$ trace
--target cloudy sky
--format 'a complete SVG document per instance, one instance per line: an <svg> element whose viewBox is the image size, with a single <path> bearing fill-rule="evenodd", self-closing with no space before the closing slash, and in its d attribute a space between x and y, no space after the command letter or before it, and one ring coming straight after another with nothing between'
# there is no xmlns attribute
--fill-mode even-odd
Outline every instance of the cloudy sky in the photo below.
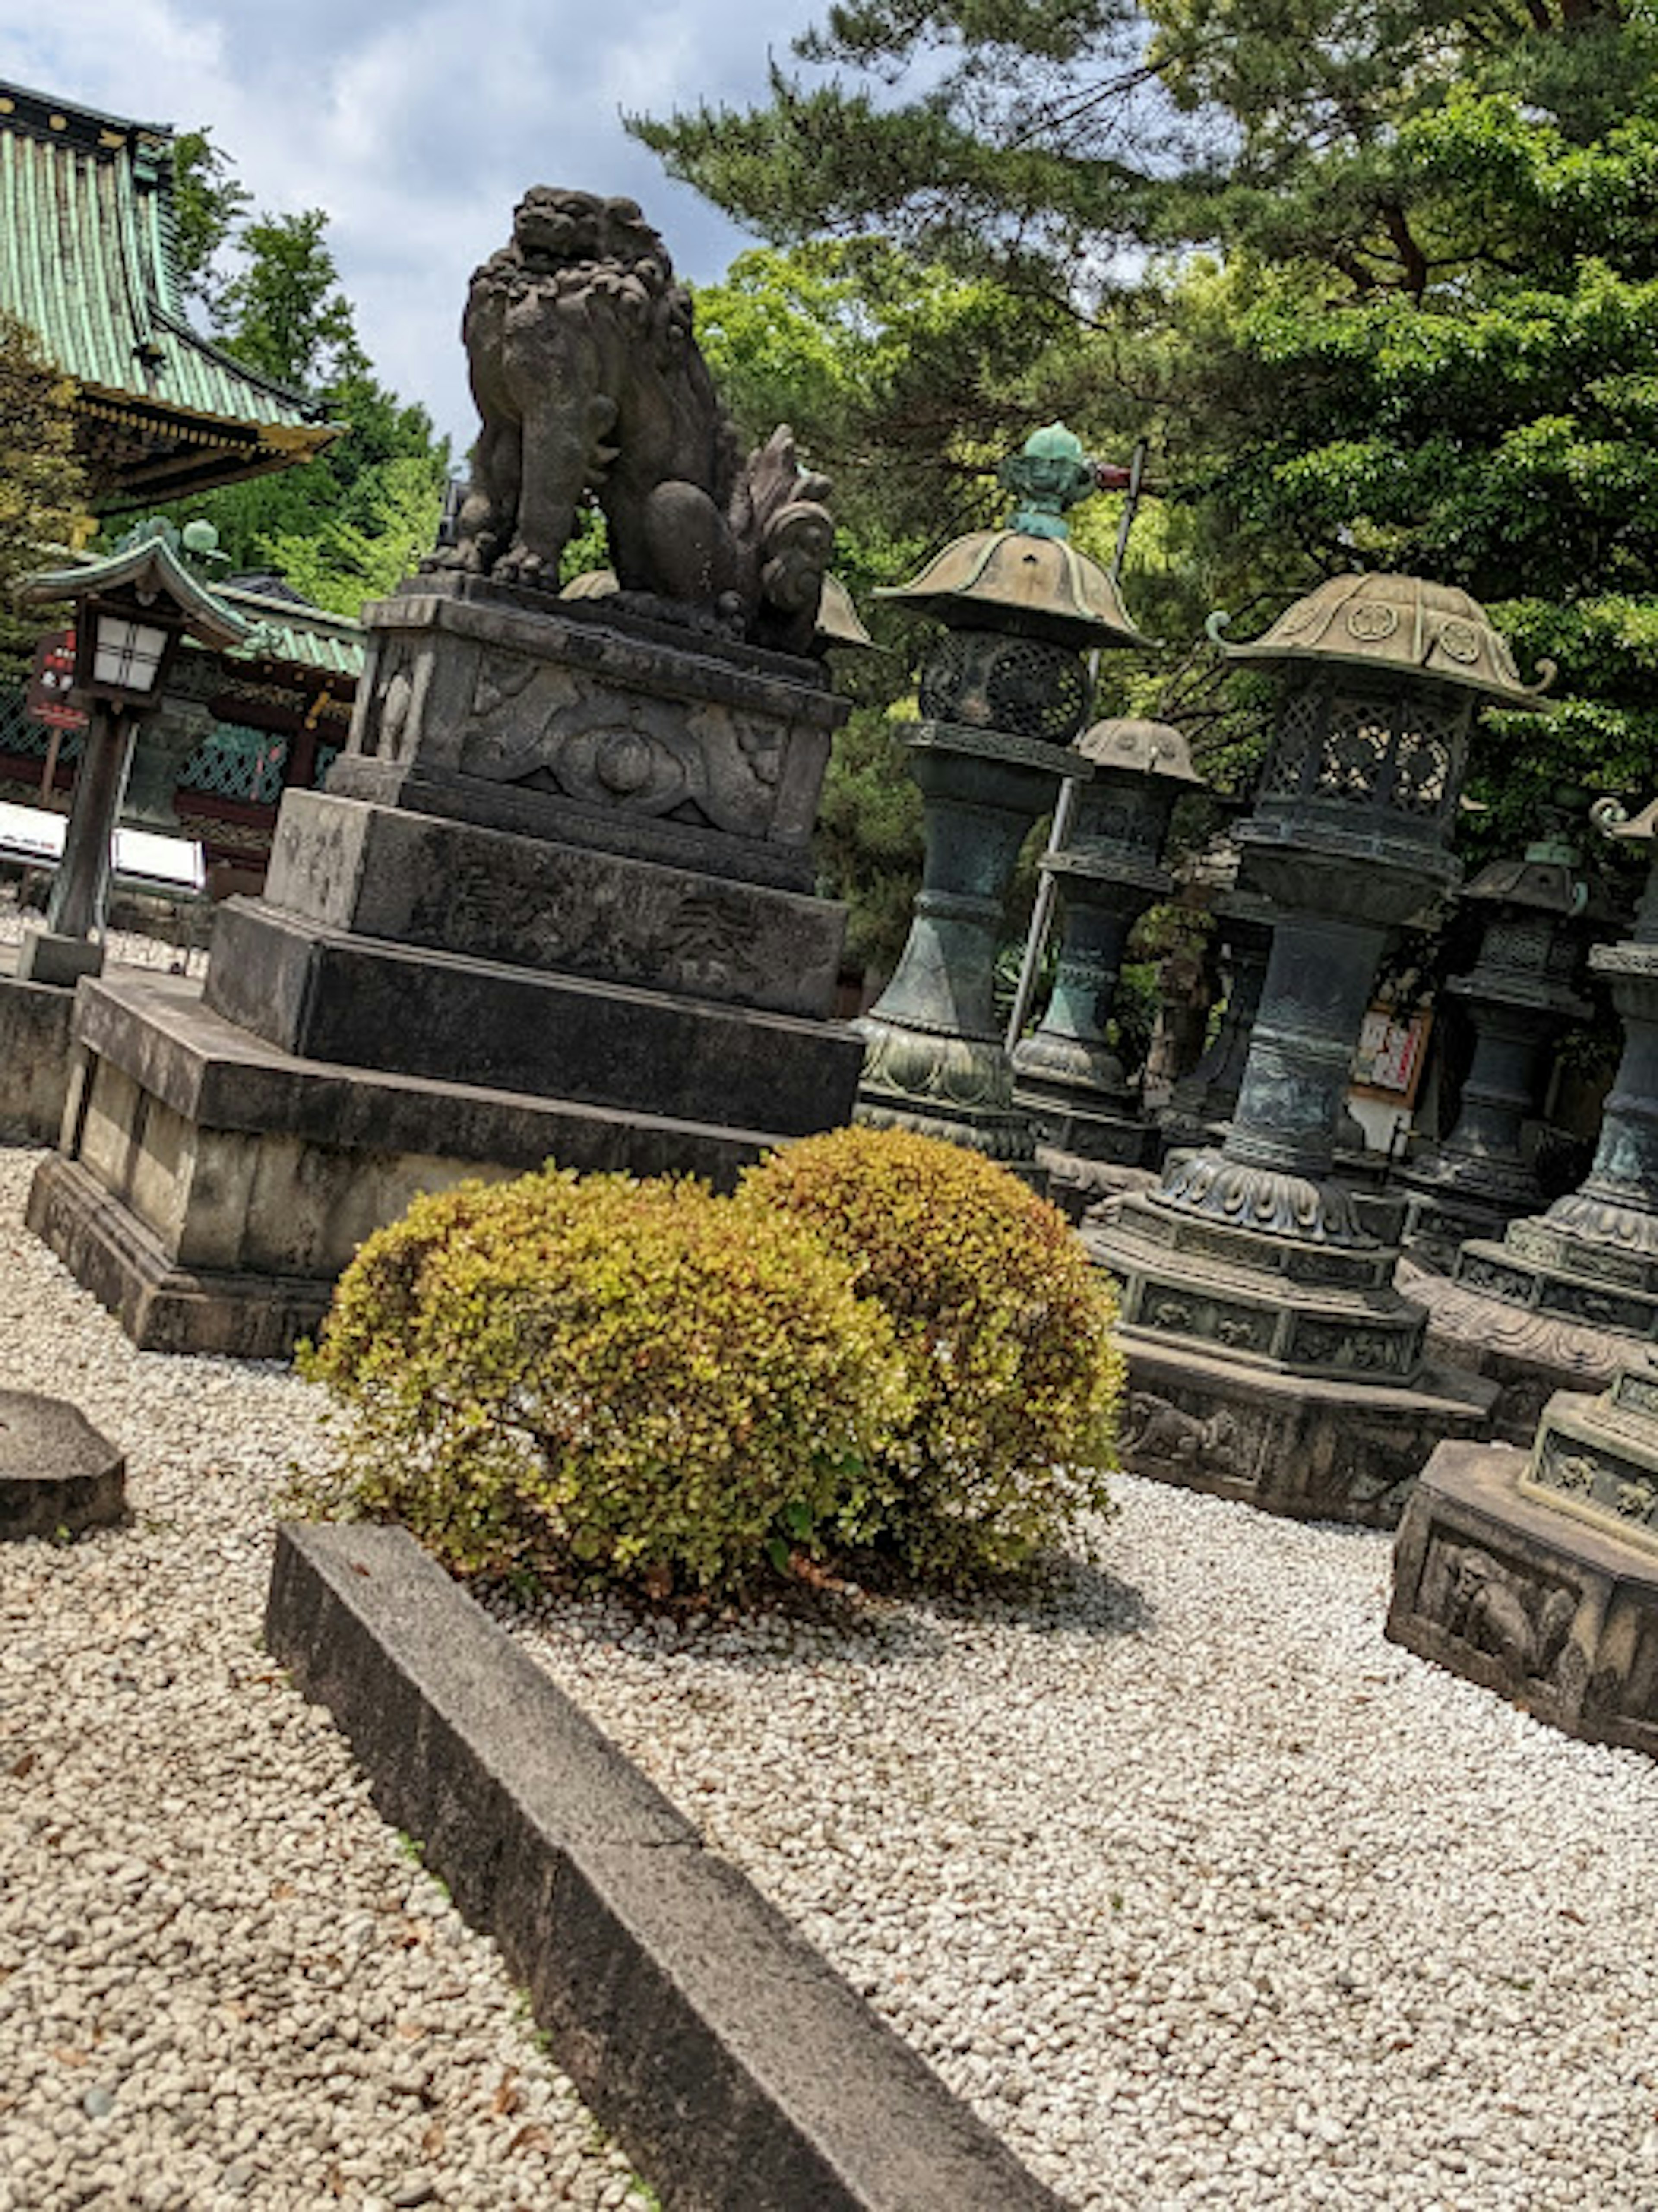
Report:
<svg viewBox="0 0 1658 2212"><path fill-rule="evenodd" d="M365 344L381 377L404 398L422 401L463 450L475 422L457 336L469 271L506 238L512 205L525 185L540 181L635 196L665 237L679 269L694 278L714 279L747 240L623 133L622 112L663 114L706 100L743 106L762 94L768 44L785 60L789 39L822 11L810 0L0 0L0 77L75 103L182 130L208 126L264 211L324 208L332 218L330 236Z"/></svg>

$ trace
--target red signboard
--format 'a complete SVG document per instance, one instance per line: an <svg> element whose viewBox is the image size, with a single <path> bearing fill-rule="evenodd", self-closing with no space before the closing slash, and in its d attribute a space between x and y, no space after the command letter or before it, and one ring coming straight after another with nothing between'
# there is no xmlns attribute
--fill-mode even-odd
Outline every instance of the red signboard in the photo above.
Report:
<svg viewBox="0 0 1658 2212"><path fill-rule="evenodd" d="M74 676L76 640L73 628L44 636L37 647L25 705L29 715L49 727L62 731L85 730L88 719L85 708L70 702L70 695Z"/></svg>

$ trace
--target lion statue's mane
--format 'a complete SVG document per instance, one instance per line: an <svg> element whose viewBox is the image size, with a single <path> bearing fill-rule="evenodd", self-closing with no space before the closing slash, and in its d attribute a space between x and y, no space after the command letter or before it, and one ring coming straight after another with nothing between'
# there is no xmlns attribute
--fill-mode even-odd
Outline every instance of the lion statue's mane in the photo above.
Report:
<svg viewBox="0 0 1658 2212"><path fill-rule="evenodd" d="M633 200L535 185L515 209L512 240L474 272L461 329L482 425L449 563L505 582L556 589L560 559L590 493L603 508L622 602L701 613L757 642L794 651L810 650L833 536L823 478L801 471L786 428L746 459L694 338L692 303L661 240Z"/></svg>

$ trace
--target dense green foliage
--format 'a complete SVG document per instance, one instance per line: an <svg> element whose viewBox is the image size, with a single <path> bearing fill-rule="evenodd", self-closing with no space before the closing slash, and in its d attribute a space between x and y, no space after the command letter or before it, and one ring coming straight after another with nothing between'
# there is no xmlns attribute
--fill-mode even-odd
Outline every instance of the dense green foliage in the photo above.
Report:
<svg viewBox="0 0 1658 2212"><path fill-rule="evenodd" d="M73 423L69 388L45 357L33 332L11 315L0 313L0 670L13 675L21 672L42 625L38 613L20 616L12 612L11 591L30 572L57 561L84 519L85 483L73 450Z"/></svg>
<svg viewBox="0 0 1658 2212"><path fill-rule="evenodd" d="M804 1141L749 1173L736 1199L716 1198L697 1183L546 1173L427 1197L367 1242L341 1281L320 1343L301 1363L341 1401L343 1438L336 1465L304 1495L307 1510L398 1518L457 1571L623 1586L647 1595L756 1595L789 1573L896 1571L926 1584L963 1589L1028 1566L1048 1547L1089 1541L1078 1516L1104 1511L1122 1369L1110 1334L1115 1304L1056 1210L981 1157L905 1133L851 1129Z"/></svg>
<svg viewBox="0 0 1658 2212"><path fill-rule="evenodd" d="M817 76L777 72L764 108L635 124L676 172L774 241L877 233L914 260L999 290L1023 336L1024 366L1007 389L1067 415L1100 451L1149 434L1164 501L1130 565L1127 594L1148 630L1188 639L1209 605L1263 612L1324 572L1357 566L1402 568L1472 589L1513 632L1522 657L1558 659L1562 712L1541 732L1494 720L1475 781L1495 807L1483 835L1510 843L1562 769L1596 785L1638 785L1658 736L1649 682L1658 623L1653 409L1658 405L1658 33L1650 0L849 0L799 46ZM1222 771L1242 778L1259 748L1260 700L1223 709L1209 664L1185 655L1129 676L1132 703L1185 719Z"/></svg>
<svg viewBox="0 0 1658 2212"><path fill-rule="evenodd" d="M450 453L422 407L404 404L376 380L356 332L355 311L341 286L321 210L249 217L251 200L206 131L182 135L174 146L179 270L186 295L222 347L262 374L322 400L343 434L312 462L195 498L178 508L177 520L201 514L219 529L221 547L234 571L275 568L307 598L336 612L355 616L364 600L389 590L432 544L449 470Z"/></svg>
<svg viewBox="0 0 1658 2212"><path fill-rule="evenodd" d="M869 1478L881 1546L922 1579L966 1583L1027 1566L1043 1548L1085 1540L1078 1516L1105 1510L1123 1368L1111 1334L1115 1300L1059 1212L1006 1170L975 1152L903 1131L852 1127L801 1140L745 1175L738 1204L757 1220L778 1211L804 1220L853 1271L853 1286L889 1316L908 1368L915 1407L902 1435L876 1455Z"/></svg>
<svg viewBox="0 0 1658 2212"><path fill-rule="evenodd" d="M473 1184L417 1201L404 1220L370 1238L341 1281L321 1344L306 1365L349 1409L342 1459L309 1501L317 1509L397 1516L455 1569L626 1585L659 1597L674 1591L733 1595L787 1568L792 1553L840 1548L866 1533L870 1466L907 1417L910 1395L885 1315L853 1293L849 1270L800 1223L781 1214L750 1218L699 1185L548 1173L500 1186Z"/></svg>

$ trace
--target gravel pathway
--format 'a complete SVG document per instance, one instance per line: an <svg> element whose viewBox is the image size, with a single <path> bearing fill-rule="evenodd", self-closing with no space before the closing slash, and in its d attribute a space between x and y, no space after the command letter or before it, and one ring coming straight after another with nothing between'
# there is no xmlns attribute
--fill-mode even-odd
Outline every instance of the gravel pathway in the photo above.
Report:
<svg viewBox="0 0 1658 2212"><path fill-rule="evenodd" d="M191 928L204 929L207 917L197 915L179 926L180 942L176 944L165 937L120 929L108 931L106 939L109 961L118 965L202 975L207 968L206 946L191 947L182 941ZM18 902L16 884L0 883L0 951L14 949L20 944L26 915Z"/></svg>
<svg viewBox="0 0 1658 2212"><path fill-rule="evenodd" d="M317 1395L282 1370L141 1354L19 1224L35 1152L0 1151L0 1382L68 1396L128 1453L132 1526L67 1546L0 1545L0 2212L220 2212L229 2206L293 2212L431 2205L475 2212L645 2205L626 2166L542 2053L492 1947L472 1935L374 1812L332 1725L285 1685L258 1646L275 1494L292 1460L318 1450Z"/></svg>
<svg viewBox="0 0 1658 2212"><path fill-rule="evenodd" d="M1274 1522L1239 1507L1120 1477L1108 1576L1078 1570L1043 1598L965 1608L875 1601L813 1620L650 1625L604 1605L497 1612L547 1667L1040 2172L1079 2208L1388 2206L1458 2212L1649 2212L1658 2204L1658 1766L1571 1742L1382 1642L1389 1547L1376 1534ZM314 1395L282 1370L141 1356L16 1224L34 1154L0 1153L0 1380L70 1395L130 1451L135 1528L70 1547L0 1551L0 2212L119 2208L639 2205L624 2168L535 2049L489 1947L471 1937L373 1813L331 1726L277 1680L258 1647L272 1495L289 1460L319 1449Z"/></svg>
<svg viewBox="0 0 1658 2212"><path fill-rule="evenodd" d="M1109 1555L1119 1580L1083 1572L1042 1602L962 1609L883 1602L848 1626L722 1623L653 1631L604 1607L545 1608L513 1632L1042 2176L1080 2208L1394 2206L1465 2212L1649 2212L1658 2203L1658 1771L1635 1754L1577 1745L1381 1640L1390 1560L1385 1535L1272 1521L1245 1508L1121 1476Z"/></svg>

